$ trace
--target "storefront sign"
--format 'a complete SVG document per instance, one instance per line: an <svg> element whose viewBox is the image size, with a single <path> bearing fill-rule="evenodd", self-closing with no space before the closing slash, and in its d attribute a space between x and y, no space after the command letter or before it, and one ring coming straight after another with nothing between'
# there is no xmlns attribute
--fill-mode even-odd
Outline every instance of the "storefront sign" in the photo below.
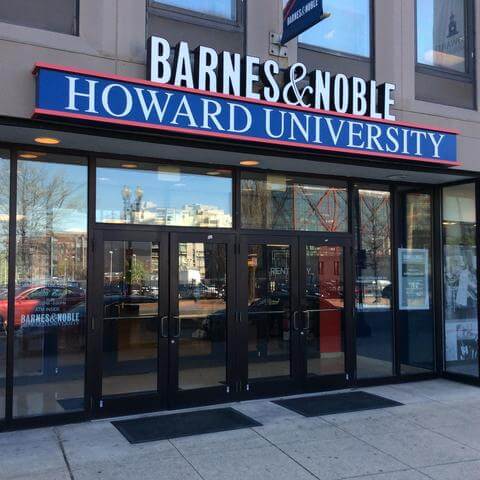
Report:
<svg viewBox="0 0 480 480"><path fill-rule="evenodd" d="M380 114L372 104L367 118L359 115L367 108L361 100L363 96L355 97L362 106L356 115L324 110L295 102L280 103L273 101L278 97L272 84L264 89L272 101L262 100L251 95L246 98L182 86L172 85L44 64L38 64L35 70L37 77L37 96L34 116L44 115L150 128L171 132L199 135L336 152L431 162L447 165L456 165L456 132L449 130L441 130L410 124L402 124L389 120L391 99L379 100L383 107ZM338 103L335 98L343 98L347 90L340 88L341 83L334 81L334 104ZM327 99L322 96L323 89L319 87L313 97L322 105ZM285 85L285 89L301 94L295 82L291 86Z"/></svg>
<svg viewBox="0 0 480 480"><path fill-rule="evenodd" d="M279 103L319 110L394 121L395 117L393 113L395 84L386 83L378 86L375 80L367 81L358 77L349 78L343 74L334 75L329 72L316 69L310 73L303 63L294 63L288 69L281 71L278 63L271 59L261 63L258 57L247 56L242 60L239 54L225 51L219 54L212 48L201 46L194 50L193 61L188 42L180 42L174 50L166 39L151 36L148 42L147 79L157 84L167 84L204 92L221 93L228 96L245 97L254 100L264 100L270 103Z"/></svg>
<svg viewBox="0 0 480 480"><path fill-rule="evenodd" d="M283 34L281 42L283 44L296 37L322 20L327 17L325 16L323 10L323 0L289 0L285 6L283 12Z"/></svg>
<svg viewBox="0 0 480 480"><path fill-rule="evenodd" d="M430 310L430 305L429 300L428 249L414 249L400 248L398 251L398 277L399 299L399 310Z"/></svg>
<svg viewBox="0 0 480 480"><path fill-rule="evenodd" d="M31 313L33 314L21 315L21 328L42 327L51 327L68 326L79 325L80 321L80 313L52 313L48 314L44 313L40 314Z"/></svg>

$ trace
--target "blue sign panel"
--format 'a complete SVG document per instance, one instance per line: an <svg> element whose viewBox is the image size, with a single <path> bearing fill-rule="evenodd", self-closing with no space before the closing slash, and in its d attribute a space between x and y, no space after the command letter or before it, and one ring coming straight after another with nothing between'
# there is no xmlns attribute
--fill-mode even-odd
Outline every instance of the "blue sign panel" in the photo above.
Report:
<svg viewBox="0 0 480 480"><path fill-rule="evenodd" d="M319 22L324 18L323 5L323 0L289 0L284 8L283 15L283 34L281 42L283 44L296 37Z"/></svg>
<svg viewBox="0 0 480 480"><path fill-rule="evenodd" d="M53 66L37 66L37 94L35 115L46 115L150 128L173 132L218 137L328 151L430 162L448 165L458 165L456 155L456 136L457 132L350 115L243 98L126 78Z"/></svg>

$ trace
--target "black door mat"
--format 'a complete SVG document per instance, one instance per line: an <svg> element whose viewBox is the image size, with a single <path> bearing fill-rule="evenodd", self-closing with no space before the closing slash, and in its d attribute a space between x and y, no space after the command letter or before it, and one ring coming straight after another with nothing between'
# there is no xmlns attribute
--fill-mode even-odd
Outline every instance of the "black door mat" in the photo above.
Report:
<svg viewBox="0 0 480 480"><path fill-rule="evenodd" d="M132 444L169 439L195 435L248 428L256 426L261 426L261 424L247 416L231 408L221 408L157 416L111 422L125 437Z"/></svg>
<svg viewBox="0 0 480 480"><path fill-rule="evenodd" d="M274 403L307 417L311 417L351 412L370 410L398 406L403 404L386 398L361 391L335 394L330 394L275 401Z"/></svg>

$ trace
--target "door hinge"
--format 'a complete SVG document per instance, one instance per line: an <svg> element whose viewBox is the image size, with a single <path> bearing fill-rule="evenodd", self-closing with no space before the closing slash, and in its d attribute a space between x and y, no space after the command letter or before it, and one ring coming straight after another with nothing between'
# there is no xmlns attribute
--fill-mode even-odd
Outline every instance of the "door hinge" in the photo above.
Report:
<svg viewBox="0 0 480 480"><path fill-rule="evenodd" d="M95 329L95 318L92 314L91 321L91 330L94 331Z"/></svg>

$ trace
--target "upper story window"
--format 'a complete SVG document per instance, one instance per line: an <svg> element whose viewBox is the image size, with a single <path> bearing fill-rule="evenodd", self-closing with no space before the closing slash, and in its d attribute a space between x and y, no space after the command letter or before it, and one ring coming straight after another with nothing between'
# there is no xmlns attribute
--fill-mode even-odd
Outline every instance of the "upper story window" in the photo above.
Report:
<svg viewBox="0 0 480 480"><path fill-rule="evenodd" d="M365 57L370 57L370 21L370 0L324 0L323 5L324 11L331 14L331 16L317 24L299 36L299 42L311 46L344 54Z"/></svg>
<svg viewBox="0 0 480 480"><path fill-rule="evenodd" d="M417 0L416 5L417 27L417 63L428 66L463 74L470 73L469 63L470 51L472 43L469 34L467 4L466 0Z"/></svg>
<svg viewBox="0 0 480 480"><path fill-rule="evenodd" d="M17 0L13 1L6 1L0 2L0 22L2 22L61 33L73 35L78 35L78 4L79 0Z"/></svg>
<svg viewBox="0 0 480 480"><path fill-rule="evenodd" d="M237 0L196 0L193 2L185 2L185 0L153 0L151 3L170 6L180 9L193 11L202 14L232 21L236 20L236 6Z"/></svg>

